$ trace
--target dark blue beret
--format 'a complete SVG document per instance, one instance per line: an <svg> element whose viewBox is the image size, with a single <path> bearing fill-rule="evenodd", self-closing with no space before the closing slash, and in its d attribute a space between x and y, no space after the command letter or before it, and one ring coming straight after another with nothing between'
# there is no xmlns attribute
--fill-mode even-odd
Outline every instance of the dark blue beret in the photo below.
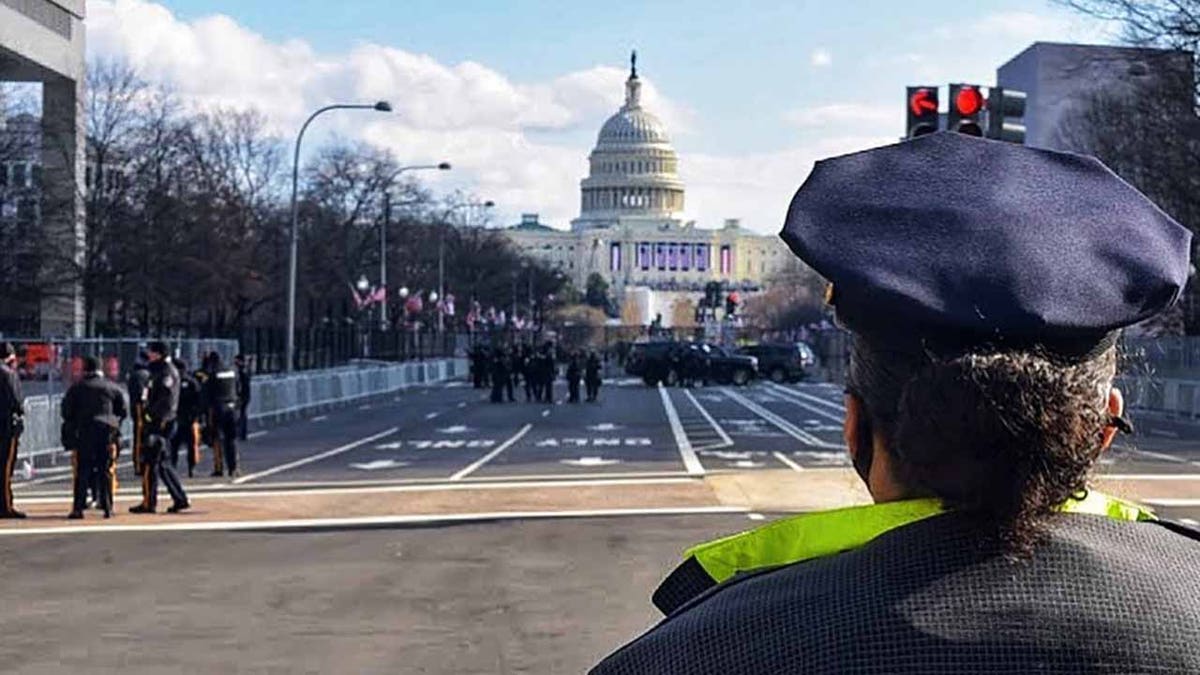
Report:
<svg viewBox="0 0 1200 675"><path fill-rule="evenodd" d="M796 255L832 283L832 300L839 319L851 329L883 337L945 337L953 341L1023 345L1094 345L1114 331L1165 310L1177 300L1189 274L1190 232L1094 158L944 132L818 162L791 202L782 237Z"/></svg>

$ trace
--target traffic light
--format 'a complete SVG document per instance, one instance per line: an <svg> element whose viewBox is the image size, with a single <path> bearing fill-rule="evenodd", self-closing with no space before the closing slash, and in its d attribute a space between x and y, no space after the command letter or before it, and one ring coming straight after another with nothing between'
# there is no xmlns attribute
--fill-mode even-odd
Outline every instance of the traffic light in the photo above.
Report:
<svg viewBox="0 0 1200 675"><path fill-rule="evenodd" d="M983 136L982 114L986 106L986 102L979 86L971 84L951 84L949 90L949 110L947 124L948 130L975 136Z"/></svg>
<svg viewBox="0 0 1200 675"><path fill-rule="evenodd" d="M938 86L909 86L907 90L906 104L907 114L907 138L912 138L936 132L938 128L939 117Z"/></svg>
<svg viewBox="0 0 1200 675"><path fill-rule="evenodd" d="M1026 131L1023 120L1026 107L1026 93L1019 91L1006 89L999 87L993 87L989 89L988 105L988 138L1021 144L1024 143Z"/></svg>

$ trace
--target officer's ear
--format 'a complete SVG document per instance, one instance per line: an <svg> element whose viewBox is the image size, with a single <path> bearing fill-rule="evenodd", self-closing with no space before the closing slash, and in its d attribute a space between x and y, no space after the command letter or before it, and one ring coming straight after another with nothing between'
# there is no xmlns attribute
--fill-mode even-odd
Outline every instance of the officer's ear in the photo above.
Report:
<svg viewBox="0 0 1200 675"><path fill-rule="evenodd" d="M1118 431L1132 432L1132 428L1124 418L1124 402L1122 392L1116 387L1112 387L1109 392L1107 404L1107 411L1111 421L1105 426L1102 441L1102 450L1108 449L1113 441Z"/></svg>
<svg viewBox="0 0 1200 675"><path fill-rule="evenodd" d="M866 416L865 407L861 399L853 393L845 392L844 401L846 410L843 427L843 436L852 461L858 460L863 453L870 453L873 445L873 434Z"/></svg>

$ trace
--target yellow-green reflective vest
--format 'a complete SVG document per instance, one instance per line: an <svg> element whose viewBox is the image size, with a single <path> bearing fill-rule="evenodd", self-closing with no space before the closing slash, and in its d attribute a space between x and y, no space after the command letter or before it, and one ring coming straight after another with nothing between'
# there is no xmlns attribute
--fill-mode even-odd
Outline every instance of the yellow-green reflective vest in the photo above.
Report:
<svg viewBox="0 0 1200 675"><path fill-rule="evenodd" d="M685 559L695 559L714 582L721 583L741 573L814 559L858 548L888 531L946 512L940 499L925 498L860 506L803 514L778 520L758 528L695 546L685 552ZM1059 508L1062 512L1098 515L1126 521L1157 520L1152 511L1137 504L1090 490L1083 499L1070 499Z"/></svg>

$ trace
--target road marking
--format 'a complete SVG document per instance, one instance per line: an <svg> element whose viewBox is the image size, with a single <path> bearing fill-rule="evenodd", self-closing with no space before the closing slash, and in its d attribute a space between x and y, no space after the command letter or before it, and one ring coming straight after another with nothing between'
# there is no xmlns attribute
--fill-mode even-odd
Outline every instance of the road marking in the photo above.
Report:
<svg viewBox="0 0 1200 675"><path fill-rule="evenodd" d="M494 450L490 452L483 457L451 476L449 480L454 481L461 480L481 467L485 464L493 459L521 439L533 426L531 423L527 423L515 434Z"/></svg>
<svg viewBox="0 0 1200 675"><path fill-rule="evenodd" d="M453 425L449 427L437 429L437 433L448 434L460 434L465 433L471 430L470 427L463 425Z"/></svg>
<svg viewBox="0 0 1200 675"><path fill-rule="evenodd" d="M597 456L587 456L576 459L566 459L560 460L560 463L570 465L584 467L604 466L618 464L622 461L618 459L608 459Z"/></svg>
<svg viewBox="0 0 1200 675"><path fill-rule="evenodd" d="M1143 503L1154 506L1167 507L1196 507L1200 506L1200 499L1194 498L1149 498L1137 500Z"/></svg>
<svg viewBox="0 0 1200 675"><path fill-rule="evenodd" d="M1175 439L1177 439L1181 436L1177 433L1172 431L1166 430L1155 429L1151 429L1147 432L1151 435L1165 437Z"/></svg>
<svg viewBox="0 0 1200 675"><path fill-rule="evenodd" d="M784 387L773 383L769 383L772 387L776 387L796 396L803 398L817 404L828 407L835 411L845 413L845 408L843 404L827 400L791 387Z"/></svg>
<svg viewBox="0 0 1200 675"><path fill-rule="evenodd" d="M1131 447L1127 449L1129 452L1165 461L1177 463L1188 463L1187 459L1167 454L1143 450Z"/></svg>
<svg viewBox="0 0 1200 675"><path fill-rule="evenodd" d="M622 428L622 426L611 423L606 422L593 425L589 425L587 428L594 431L610 431Z"/></svg>
<svg viewBox="0 0 1200 675"><path fill-rule="evenodd" d="M465 402L461 402L457 404L457 408L462 409L460 408L465 408L467 405L467 403Z"/></svg>
<svg viewBox="0 0 1200 675"><path fill-rule="evenodd" d="M335 487L304 487L304 483L278 484L287 487L275 488L273 483L265 489L221 490L225 485L208 485L206 490L193 489L188 492L193 498L210 496L230 499L305 495L383 494L438 491L493 490L569 487L603 487L637 485L667 485L694 484L698 479L679 472L673 475L660 473L614 473L598 478L596 473L537 476L469 478L461 481L449 482L444 478L415 479L382 482L378 479L365 481L338 481ZM24 504L69 504L73 498L66 494L21 499ZM140 488L121 489L116 496L121 498L140 496Z"/></svg>
<svg viewBox="0 0 1200 675"><path fill-rule="evenodd" d="M398 461L394 459L381 459L363 463L354 463L348 464L351 468L368 471L373 471L383 469L388 469L399 468L408 465L408 462Z"/></svg>
<svg viewBox="0 0 1200 675"><path fill-rule="evenodd" d="M797 427L781 417L728 388L722 388L723 393L733 400L778 428L785 433L806 444L816 447L835 449L844 449L842 445L827 442Z"/></svg>
<svg viewBox="0 0 1200 675"><path fill-rule="evenodd" d="M718 435L721 439L721 443L708 445L702 448L706 450L732 446L735 444L730 436L699 402L694 395L690 391L685 389L684 392L686 396Z"/></svg>
<svg viewBox="0 0 1200 675"><path fill-rule="evenodd" d="M781 452L776 451L772 454L776 459L796 472L803 472L804 468L800 465L789 458Z"/></svg>
<svg viewBox="0 0 1200 675"><path fill-rule="evenodd" d="M1200 522L1194 519L1188 518L1181 518L1180 522L1186 525L1194 527L1200 526Z"/></svg>
<svg viewBox="0 0 1200 675"><path fill-rule="evenodd" d="M266 435L269 433L266 431L255 431L247 435L247 440L258 438Z"/></svg>
<svg viewBox="0 0 1200 675"><path fill-rule="evenodd" d="M235 478L231 483L236 485L267 476L275 474L335 456L394 434L398 431L398 427L391 428L378 433L338 447L262 471Z"/></svg>
<svg viewBox="0 0 1200 675"><path fill-rule="evenodd" d="M677 412L665 387L659 382L658 388L663 406L665 411L684 465L690 475L704 475L705 471L689 441L684 431Z"/></svg>
<svg viewBox="0 0 1200 675"><path fill-rule="evenodd" d="M548 417L551 411L548 409L542 411L541 416L544 417Z"/></svg>
<svg viewBox="0 0 1200 675"><path fill-rule="evenodd" d="M761 521L765 519L764 515L760 513L749 513L747 515L748 519L756 521Z"/></svg>
<svg viewBox="0 0 1200 675"><path fill-rule="evenodd" d="M370 410L374 407L370 404L364 404L357 407L357 410L362 411Z"/></svg>
<svg viewBox="0 0 1200 675"><path fill-rule="evenodd" d="M439 416L440 413L436 412L432 412L425 415L425 419L430 420L428 419L433 419Z"/></svg>
<svg viewBox="0 0 1200 675"><path fill-rule="evenodd" d="M805 402L806 399L819 400L814 397L810 397L773 383L766 383L771 387L775 388L784 398L783 400L799 407L811 413L822 416L829 420L840 423L844 422L844 411L837 415L826 410Z"/></svg>
<svg viewBox="0 0 1200 675"><path fill-rule="evenodd" d="M744 514L749 510L745 507L729 506L708 506L704 507L678 507L546 511L513 511L392 516L284 520L187 522L137 525L105 525L13 528L0 530L0 536L175 531L225 531L271 529L318 529L463 522L557 518L570 518L720 514Z"/></svg>
<svg viewBox="0 0 1200 675"><path fill-rule="evenodd" d="M315 422L320 422L325 420L328 419L328 415L320 415L310 419L310 422L317 423Z"/></svg>

